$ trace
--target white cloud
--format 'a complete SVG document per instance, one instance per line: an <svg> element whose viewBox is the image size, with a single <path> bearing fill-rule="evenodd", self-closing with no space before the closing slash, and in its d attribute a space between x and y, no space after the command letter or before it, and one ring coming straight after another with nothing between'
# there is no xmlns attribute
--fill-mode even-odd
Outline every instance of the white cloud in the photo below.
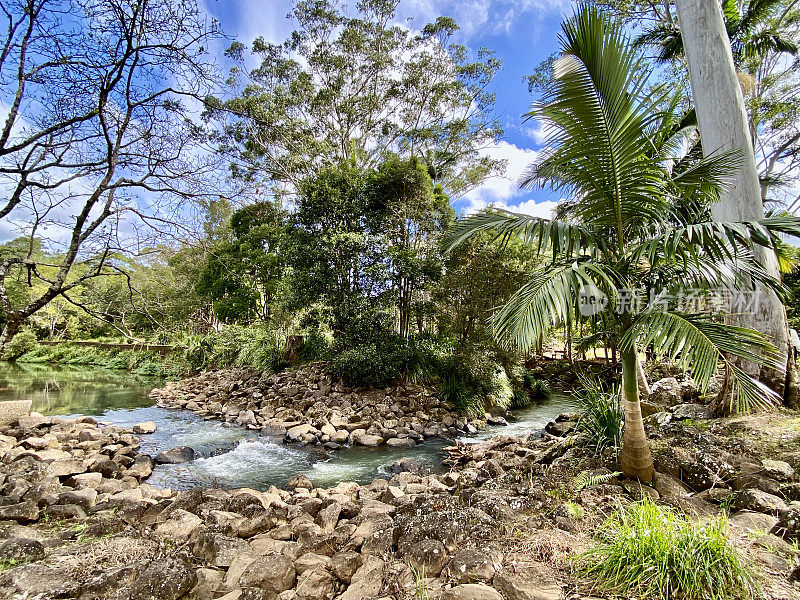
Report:
<svg viewBox="0 0 800 600"><path fill-rule="evenodd" d="M538 152L532 149L521 148L507 141L501 141L495 146L485 151L487 155L507 161L505 173L486 180L482 185L468 193L457 201L460 205L464 203L463 214L470 214L488 207L493 206L531 215L550 218L557 202L549 200L538 202L534 199L529 197L530 193L518 188L518 181L525 170L538 156Z"/></svg>
<svg viewBox="0 0 800 600"><path fill-rule="evenodd" d="M501 159L507 162L506 169L503 174L488 179L479 187L465 195L464 199L473 203L486 203L506 201L512 198L521 196L523 192L518 188L518 181L526 168L538 158L538 152L532 149L521 148L507 141L502 141L483 152L495 159Z"/></svg>

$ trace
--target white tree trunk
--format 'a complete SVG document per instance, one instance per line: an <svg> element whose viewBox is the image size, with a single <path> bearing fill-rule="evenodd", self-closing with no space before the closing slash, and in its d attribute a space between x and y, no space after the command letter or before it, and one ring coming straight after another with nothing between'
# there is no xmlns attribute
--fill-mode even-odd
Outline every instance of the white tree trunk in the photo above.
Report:
<svg viewBox="0 0 800 600"><path fill-rule="evenodd" d="M750 131L742 91L736 72L719 0L677 0L678 14L704 155L708 156L717 152L737 148L743 151L743 160L730 186L719 201L712 206L713 219L720 221L734 221L755 220L765 217ZM784 306L774 293L762 291L757 308L747 314L743 314L738 322L762 332L776 345L785 365L788 357L788 325ZM769 369L759 369L756 364L742 365L751 374L756 376L784 396L785 374ZM760 247L756 257L776 278L780 277L774 252Z"/></svg>

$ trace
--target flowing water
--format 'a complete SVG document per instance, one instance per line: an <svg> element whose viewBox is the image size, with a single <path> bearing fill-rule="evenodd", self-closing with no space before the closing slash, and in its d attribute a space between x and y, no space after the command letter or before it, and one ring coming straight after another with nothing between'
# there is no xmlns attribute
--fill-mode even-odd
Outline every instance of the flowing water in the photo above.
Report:
<svg viewBox="0 0 800 600"><path fill-rule="evenodd" d="M280 438L203 419L188 411L167 410L156 407L148 395L151 389L162 384L161 380L141 377L128 373L98 368L6 363L0 362L0 400L33 399L32 410L48 415L93 415L101 421L129 427L143 421L154 421L158 428L154 434L141 436L143 452L154 455L161 451L178 446L191 446L199 457L190 463L157 466L148 483L156 486L183 489L198 485L225 487L248 487L263 489L271 485L282 486L293 475L304 472L317 486L329 486L345 480L366 483L389 472L389 466L400 457L411 457L435 470L442 467L443 448L451 443L445 440L430 440L412 449L381 449L351 448L331 453L312 447L302 448L283 444ZM541 430L556 414L576 408L574 402L569 396L555 395L548 402L514 412L514 420L508 427L488 427L474 436L462 438L463 442L474 442L499 434L522 435Z"/></svg>

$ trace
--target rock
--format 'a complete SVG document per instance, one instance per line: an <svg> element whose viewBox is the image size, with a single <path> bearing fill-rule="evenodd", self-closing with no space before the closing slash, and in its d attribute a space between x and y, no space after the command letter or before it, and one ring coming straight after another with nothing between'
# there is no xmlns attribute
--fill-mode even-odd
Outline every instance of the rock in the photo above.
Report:
<svg viewBox="0 0 800 600"><path fill-rule="evenodd" d="M674 420L705 420L713 418L712 412L704 405L693 403L684 403L673 407L672 414Z"/></svg>
<svg viewBox="0 0 800 600"><path fill-rule="evenodd" d="M448 558L446 550L444 546L440 541L431 539L423 539L410 546L404 553L405 558L410 566L420 573L424 573L424 577L437 577L442 570Z"/></svg>
<svg viewBox="0 0 800 600"><path fill-rule="evenodd" d="M94 507L95 505L98 494L96 490L91 488L85 488L77 490L71 491L60 494L58 500L60 504L68 505L70 504L78 506L87 511Z"/></svg>
<svg viewBox="0 0 800 600"><path fill-rule="evenodd" d="M651 486L645 485L637 481L625 480L619 483L634 500L639 501L645 499L656 501L660 498L659 492Z"/></svg>
<svg viewBox="0 0 800 600"><path fill-rule="evenodd" d="M195 451L191 447L185 446L180 446L162 452L155 456L155 464L180 464L194 460L195 456Z"/></svg>
<svg viewBox="0 0 800 600"><path fill-rule="evenodd" d="M770 532L773 528L778 523L778 519L770 515L749 511L742 511L729 518L731 525L747 532L763 534Z"/></svg>
<svg viewBox="0 0 800 600"><path fill-rule="evenodd" d="M362 564L362 558L359 553L351 551L342 551L333 555L329 563L329 567L332 573L341 581L346 584L349 584L354 574Z"/></svg>
<svg viewBox="0 0 800 600"><path fill-rule="evenodd" d="M365 559L363 563L353 575L350 584L347 589L337 600L363 600L370 597L377 597L383 589L384 585L384 578L385 564L383 560L376 556L370 556Z"/></svg>
<svg viewBox="0 0 800 600"><path fill-rule="evenodd" d="M163 538L168 538L180 542L188 540L191 535L203 522L201 518L183 509L175 509L170 513L170 518L156 527L156 534Z"/></svg>
<svg viewBox="0 0 800 600"><path fill-rule="evenodd" d="M148 477L152 474L154 466L154 460L149 456L145 454L140 454L135 457L133 464L127 469L127 474L135 477L139 479L144 479Z"/></svg>
<svg viewBox="0 0 800 600"><path fill-rule="evenodd" d="M350 440L352 444L368 447L378 447L384 442L383 438L377 435L372 435L365 433L359 433L353 432L350 437Z"/></svg>
<svg viewBox="0 0 800 600"><path fill-rule="evenodd" d="M441 597L441 600L504 600L500 593L496 590L483 584L460 584L444 592Z"/></svg>
<svg viewBox="0 0 800 600"><path fill-rule="evenodd" d="M656 404L667 406L673 406L681 403L683 399L681 387L676 378L672 377L668 377L657 381L651 387L651 392L649 397L649 401Z"/></svg>
<svg viewBox="0 0 800 600"><path fill-rule="evenodd" d="M663 473L655 472L653 479L653 487L661 497L688 497L691 493L687 486L677 479L668 475Z"/></svg>
<svg viewBox="0 0 800 600"><path fill-rule="evenodd" d="M22 523L32 522L38 520L39 516L39 509L36 503L32 501L26 501L20 503L12 504L4 506L0 506L0 520L13 520Z"/></svg>
<svg viewBox="0 0 800 600"><path fill-rule="evenodd" d="M195 584L197 580L194 570L182 560L168 557L151 563L145 571L134 581L130 591L129 600L176 600L188 592Z"/></svg>
<svg viewBox="0 0 800 600"><path fill-rule="evenodd" d="M428 470L427 467L417 460L407 457L402 457L394 462L390 467L390 471L395 474L406 473L411 473L421 476L427 474Z"/></svg>
<svg viewBox="0 0 800 600"><path fill-rule="evenodd" d="M334 596L336 592L336 581L332 574L322 565L319 565L305 570L298 576L297 585L294 598L298 600L331 600Z"/></svg>
<svg viewBox="0 0 800 600"><path fill-rule="evenodd" d="M310 490L314 489L314 484L306 475L298 474L290 478L285 487L286 490L290 491L294 491L299 488L307 489Z"/></svg>
<svg viewBox="0 0 800 600"><path fill-rule="evenodd" d="M558 422L552 421L545 426L545 431L551 435L558 437L564 437L573 431L576 427L576 423L567 421Z"/></svg>
<svg viewBox="0 0 800 600"><path fill-rule="evenodd" d="M138 423L133 426L133 430L134 434L152 434L157 430L157 426L155 422L151 421L144 422Z"/></svg>
<svg viewBox="0 0 800 600"><path fill-rule="evenodd" d="M7 563L20 563L39 560L45 557L45 549L42 543L38 540L25 538L13 538L3 542L0 546L0 561Z"/></svg>
<svg viewBox="0 0 800 600"><path fill-rule="evenodd" d="M763 491L755 489L747 489L732 493L729 501L731 509L735 511L745 510L768 514L777 515L787 507L782 499L778 497Z"/></svg>
<svg viewBox="0 0 800 600"><path fill-rule="evenodd" d="M786 461L765 459L761 461L761 463L765 472L768 476L784 481L788 481L794 478L795 472L793 468Z"/></svg>
<svg viewBox="0 0 800 600"><path fill-rule="evenodd" d="M416 443L413 439L409 438L391 438L386 441L386 446L390 448L402 448L406 449L415 447Z"/></svg>
<svg viewBox="0 0 800 600"><path fill-rule="evenodd" d="M199 529L193 549L193 552L195 556L216 567L229 567L234 560L241 554L245 552L249 552L250 548L245 540L239 538L235 538L213 532L210 526L208 529Z"/></svg>
<svg viewBox="0 0 800 600"><path fill-rule="evenodd" d="M242 588L253 587L272 592L279 593L290 589L295 586L296 574L292 560L285 556L277 554L270 554L258 558L246 568L239 580L239 584Z"/></svg>
<svg viewBox="0 0 800 600"><path fill-rule="evenodd" d="M65 477L86 472L86 464L83 460L77 459L66 459L64 460L57 460L50 463L47 472L47 476L52 477Z"/></svg>
<svg viewBox="0 0 800 600"><path fill-rule="evenodd" d="M489 554L480 550L466 549L457 552L446 566L445 573L448 578L453 579L459 583L483 583L491 581L498 568L493 557Z"/></svg>
<svg viewBox="0 0 800 600"><path fill-rule="evenodd" d="M502 593L506 600L561 600L561 588L556 582L555 575L551 569L543 565L536 565L518 567L513 569L507 568L497 572L493 579L493 586Z"/></svg>

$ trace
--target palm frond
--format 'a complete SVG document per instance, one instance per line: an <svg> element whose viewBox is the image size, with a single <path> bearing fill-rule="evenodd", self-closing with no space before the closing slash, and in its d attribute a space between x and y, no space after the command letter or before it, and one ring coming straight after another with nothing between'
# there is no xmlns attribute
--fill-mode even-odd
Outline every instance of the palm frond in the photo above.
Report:
<svg viewBox="0 0 800 600"><path fill-rule="evenodd" d="M595 287L601 289L611 296L611 301L616 301L616 293L619 283L601 264L588 260L577 261L567 260L546 267L537 273L511 297L509 301L493 315L492 320L495 337L509 345L514 345L524 352L539 342L544 334L557 324L566 322L569 317L573 322L580 291L588 287Z"/></svg>
<svg viewBox="0 0 800 600"><path fill-rule="evenodd" d="M556 256L575 256L579 254L592 254L603 250L604 245L582 226L557 220L550 220L499 209L489 209L460 220L445 235L443 242L446 251L450 251L473 236L486 231L494 232L498 239L506 240L512 237L518 237L526 243L537 248L540 254L550 249Z"/></svg>
<svg viewBox="0 0 800 600"><path fill-rule="evenodd" d="M631 327L620 341L620 347L629 348L639 345L651 345L655 352L662 357L676 362L683 368L688 370L704 391L717 370L718 362L722 361L735 378L737 411L747 412L757 407L775 404L781 399L766 386L751 377L730 361L731 356L778 370L783 369L777 349L760 333L747 328L729 325L710 320L705 316L653 310L639 315L635 318Z"/></svg>

